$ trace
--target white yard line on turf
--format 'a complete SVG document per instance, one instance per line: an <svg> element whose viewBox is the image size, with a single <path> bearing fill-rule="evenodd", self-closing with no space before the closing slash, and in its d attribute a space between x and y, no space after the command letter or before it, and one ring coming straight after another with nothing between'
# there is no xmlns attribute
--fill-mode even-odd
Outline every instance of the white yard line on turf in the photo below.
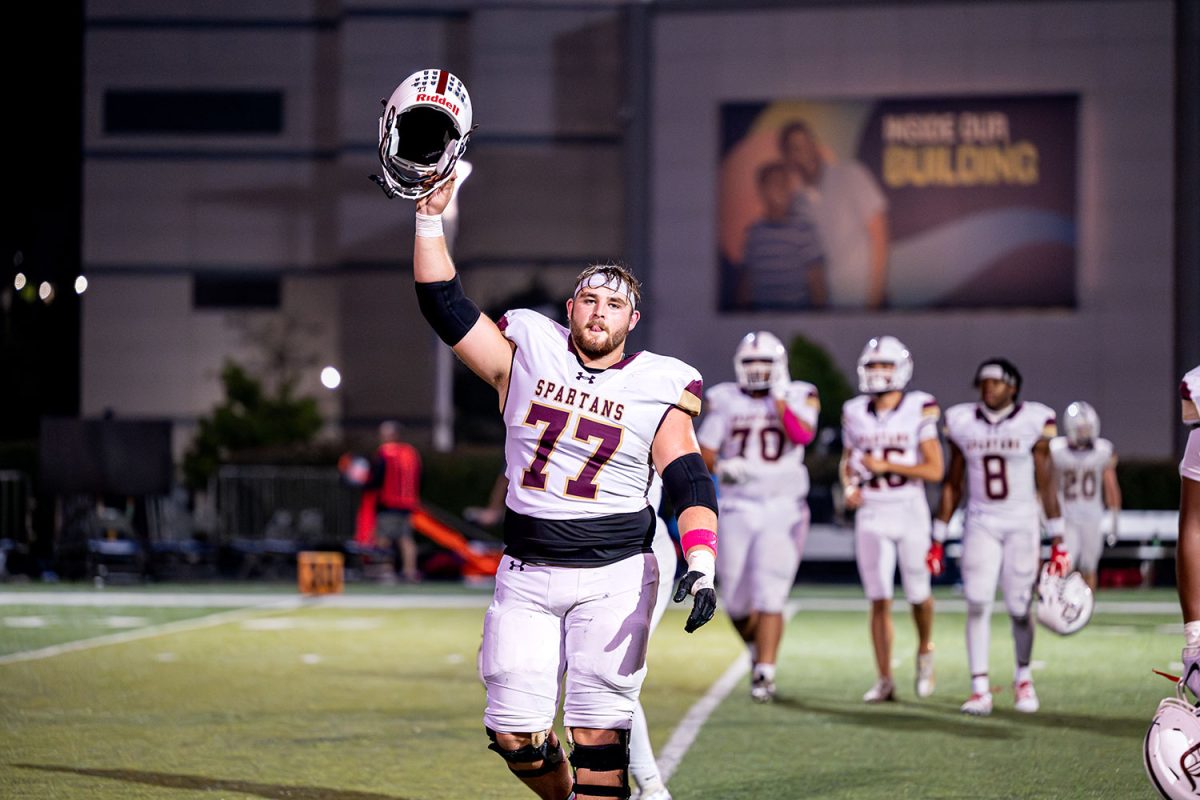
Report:
<svg viewBox="0 0 1200 800"><path fill-rule="evenodd" d="M746 653L742 652L699 701L690 708L663 748L657 762L663 782L667 783L698 736L700 730L712 713L749 671L750 665ZM789 620L801 607L800 600L791 600L784 609L785 620Z"/></svg>
<svg viewBox="0 0 1200 800"><path fill-rule="evenodd" d="M293 609L301 605L301 598L289 598L259 604L253 607L217 613L198 618L185 620L81 640L0 656L0 665L43 659L69 653L92 649L103 646L119 644L176 633L196 630L237 621L267 612ZM263 600L260 595L257 600Z"/></svg>
<svg viewBox="0 0 1200 800"><path fill-rule="evenodd" d="M314 597L245 593L154 593L101 591L103 592L0 592L0 607L7 605L34 605L88 607L208 607L212 608L257 606L270 602L288 601L310 606L365 609L422 608L469 608L486 607L491 601L491 593L478 592L470 594L332 595Z"/></svg>

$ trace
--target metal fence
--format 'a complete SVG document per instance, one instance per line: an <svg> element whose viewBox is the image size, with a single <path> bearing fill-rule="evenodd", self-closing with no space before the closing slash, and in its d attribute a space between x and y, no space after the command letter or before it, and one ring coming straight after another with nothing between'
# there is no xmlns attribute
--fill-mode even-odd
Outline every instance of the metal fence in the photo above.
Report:
<svg viewBox="0 0 1200 800"><path fill-rule="evenodd" d="M252 540L284 540L301 545L353 539L357 493L343 484L336 469L329 467L225 466L219 469L215 485L215 498L219 535L225 541Z"/></svg>

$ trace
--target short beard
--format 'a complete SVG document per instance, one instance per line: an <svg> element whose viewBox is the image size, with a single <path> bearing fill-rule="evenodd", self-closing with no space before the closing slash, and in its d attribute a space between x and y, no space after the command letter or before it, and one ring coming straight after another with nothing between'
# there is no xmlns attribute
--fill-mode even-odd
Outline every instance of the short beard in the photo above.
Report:
<svg viewBox="0 0 1200 800"><path fill-rule="evenodd" d="M593 347L585 343L584 338L585 330L581 329L571 331L571 338L576 350L589 360L599 360L622 348L627 337L628 330L617 332L609 331L608 346L602 347Z"/></svg>

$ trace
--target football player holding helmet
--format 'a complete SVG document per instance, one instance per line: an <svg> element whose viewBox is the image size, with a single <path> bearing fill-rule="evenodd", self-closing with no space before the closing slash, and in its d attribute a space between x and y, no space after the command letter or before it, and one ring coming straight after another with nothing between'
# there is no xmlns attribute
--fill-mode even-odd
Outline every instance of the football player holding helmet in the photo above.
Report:
<svg viewBox="0 0 1200 800"><path fill-rule="evenodd" d="M469 138L473 130L471 100L462 81L446 70L426 69L415 72L403 81L383 103L384 109L380 117L378 156L384 174L370 176L390 198L399 197L415 200L425 197L454 176L455 164L465 152Z"/></svg>
<svg viewBox="0 0 1200 800"><path fill-rule="evenodd" d="M1061 635L1068 635L1079 631L1090 621L1095 605L1094 594L1078 570L1065 577L1055 574L1047 561L1041 568L1037 592L1038 593L1037 616L1039 623L1050 630Z"/></svg>
<svg viewBox="0 0 1200 800"><path fill-rule="evenodd" d="M1200 709L1187 703L1182 680L1176 686L1176 696L1162 699L1144 739L1143 760L1148 777L1160 795L1168 800L1194 800L1200 797Z"/></svg>

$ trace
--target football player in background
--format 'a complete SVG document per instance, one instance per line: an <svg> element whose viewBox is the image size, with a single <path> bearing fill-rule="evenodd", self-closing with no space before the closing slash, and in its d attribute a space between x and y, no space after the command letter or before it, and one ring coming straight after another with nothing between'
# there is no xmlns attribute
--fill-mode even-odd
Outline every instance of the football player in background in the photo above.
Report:
<svg viewBox="0 0 1200 800"><path fill-rule="evenodd" d="M1048 442L1056 433L1056 412L1041 403L1019 400L1022 376L1008 359L996 358L985 361L976 369L974 384L981 396L978 402L954 405L945 412L945 428L950 457L933 531L935 541L945 541L948 523L962 498L965 484L968 494L961 566L967 612L966 635L972 694L960 708L963 713L981 716L990 714L994 705L988 675L991 612L998 581L1010 616L1015 655L1014 706L1018 712L1033 713L1040 708L1030 669L1035 626L1030 610L1040 559L1039 497L1047 519L1046 528L1052 539L1052 563L1055 574L1066 575L1070 559L1062 546L1063 524L1053 487Z"/></svg>
<svg viewBox="0 0 1200 800"><path fill-rule="evenodd" d="M1074 402L1067 407L1063 419L1064 435L1053 438L1049 446L1057 495L1064 520L1064 546L1089 587L1095 591L1097 583L1097 571L1104 544L1101 526L1104 509L1110 509L1112 517L1111 529L1114 536L1117 530L1117 515L1121 506L1121 495L1116 473L1117 458L1111 441L1099 437L1100 421L1094 409L1087 402Z"/></svg>
<svg viewBox="0 0 1200 800"><path fill-rule="evenodd" d="M722 602L751 654L751 698L757 702L769 702L774 698L777 656L784 628L783 610L799 565L809 524L807 497L810 479L804 462L805 446L813 440L819 412L819 398L815 385L790 379L786 351L780 339L766 331L748 333L737 346L734 359L736 383L720 383L708 391L709 411L700 425L698 436L704 460L720 481L720 507L724 537L717 564Z"/></svg>
<svg viewBox="0 0 1200 800"><path fill-rule="evenodd" d="M894 634L891 611L897 564L906 598L911 606L918 637L915 678L915 695L927 698L934 690L933 602L929 572L940 574L944 561L940 544L932 543L930 513L924 482L938 482L943 478L944 462L938 431L940 412L936 399L926 392L904 391L913 373L913 361L907 348L894 336L872 338L862 350L857 367L860 395L844 403L842 416L843 454L839 470L847 508L855 510L856 559L865 594L870 602L869 626L878 675L876 683L862 696L865 703L878 703L896 698L890 659Z"/></svg>
<svg viewBox="0 0 1200 800"><path fill-rule="evenodd" d="M1180 465L1181 489L1177 555L1177 585L1182 614L1184 619L1185 645L1182 654L1184 669L1183 680L1196 698L1200 699L1200 426L1200 382L1200 365L1185 375L1180 387L1182 421L1192 427Z"/></svg>
<svg viewBox="0 0 1200 800"><path fill-rule="evenodd" d="M652 471L657 471L677 513L688 568L674 599L695 598L685 628L690 632L709 621L715 612L716 496L695 437L691 418L700 412L701 377L684 362L646 352L626 354L625 339L641 317L639 281L620 265L594 265L582 271L567 306L569 329L534 311L514 309L496 324L465 296L444 238L441 215L453 193L453 178L417 202L414 271L419 306L433 329L471 370L496 389L507 432L505 447L508 487L504 528L506 551L497 572L495 594L485 617L481 669L488 690L484 721L494 750L521 781L543 800L629 797L629 732L644 675L647 638L660 575L651 547L656 523L647 499ZM565 724L572 747L568 763L553 728L562 686Z"/></svg>

